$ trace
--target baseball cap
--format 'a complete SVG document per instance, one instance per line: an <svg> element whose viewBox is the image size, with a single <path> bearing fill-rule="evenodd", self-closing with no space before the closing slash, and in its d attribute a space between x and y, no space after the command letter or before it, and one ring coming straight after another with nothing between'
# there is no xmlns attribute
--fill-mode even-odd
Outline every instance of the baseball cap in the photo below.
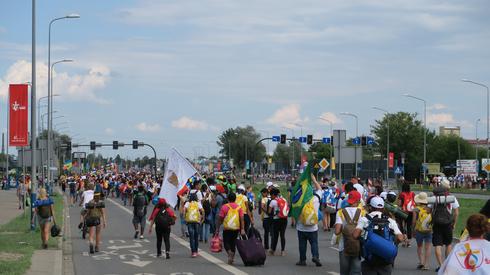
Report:
<svg viewBox="0 0 490 275"><path fill-rule="evenodd" d="M379 208L384 208L384 200L380 197L376 197L378 196L374 197L370 200L370 205L371 207L381 209Z"/></svg>
<svg viewBox="0 0 490 275"><path fill-rule="evenodd" d="M353 186L358 192L362 194L363 192L364 194L364 188L361 184L357 183L353 184Z"/></svg>
<svg viewBox="0 0 490 275"><path fill-rule="evenodd" d="M269 182L266 183L267 188L271 187L272 185L273 187L273 183L269 181Z"/></svg>
<svg viewBox="0 0 490 275"><path fill-rule="evenodd" d="M387 196L388 192L384 191L382 192L381 192L380 196L381 198L386 200L387 198Z"/></svg>
<svg viewBox="0 0 490 275"><path fill-rule="evenodd" d="M245 191L246 190L244 185L242 184L238 186L238 189L241 190Z"/></svg>
<svg viewBox="0 0 490 275"><path fill-rule="evenodd" d="M354 190L350 192L349 191L347 202L348 203L351 205L352 205L359 202L361 198L361 194L358 191Z"/></svg>

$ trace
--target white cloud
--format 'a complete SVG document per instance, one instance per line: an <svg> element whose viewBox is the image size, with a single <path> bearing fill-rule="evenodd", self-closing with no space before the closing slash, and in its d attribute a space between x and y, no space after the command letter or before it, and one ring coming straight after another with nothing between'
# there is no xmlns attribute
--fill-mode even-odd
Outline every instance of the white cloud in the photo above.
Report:
<svg viewBox="0 0 490 275"><path fill-rule="evenodd" d="M160 131L161 128L159 124L151 124L144 122L142 122L136 125L136 129L137 129L142 132L156 132Z"/></svg>
<svg viewBox="0 0 490 275"><path fill-rule="evenodd" d="M97 96L96 91L106 86L110 78L110 69L102 65L96 65L89 68L87 73L83 74L69 74L65 72L58 72L53 69L53 93L62 95L62 99L87 101L93 101L99 103L107 103L107 101ZM24 60L19 60L10 66L4 76L0 80L0 97L6 98L8 91L8 85L11 83L24 83L31 80L31 63ZM36 82L36 90L38 98L47 94L47 65L43 63L36 63L36 70L37 75Z"/></svg>
<svg viewBox="0 0 490 275"><path fill-rule="evenodd" d="M413 22L415 22L424 27L428 29L433 31L437 31L448 30L448 28L458 23L459 21L460 20L456 17L452 16L438 16L433 14L425 13L419 13L421 14L412 15Z"/></svg>
<svg viewBox="0 0 490 275"><path fill-rule="evenodd" d="M285 106L284 106L279 109L270 117L266 121L267 123L281 126L292 127L297 127L305 122L309 121L309 118L307 117L302 118L300 112L300 106L297 104L290 104Z"/></svg>
<svg viewBox="0 0 490 275"><path fill-rule="evenodd" d="M171 122L172 127L180 129L195 130L205 130L209 127L207 123L203 121L200 121L192 119L186 116L184 116L180 118Z"/></svg>
<svg viewBox="0 0 490 275"><path fill-rule="evenodd" d="M440 103L437 103L433 105L428 107L429 110L443 110L449 108L445 105Z"/></svg>
<svg viewBox="0 0 490 275"><path fill-rule="evenodd" d="M110 128L106 128L104 131L107 135L111 135L114 134L114 129Z"/></svg>
<svg viewBox="0 0 490 275"><path fill-rule="evenodd" d="M334 113L330 112L325 112L320 115L320 117L330 121L330 122L334 124L338 124L342 123L342 120L337 116ZM321 120L324 123L328 123L327 121Z"/></svg>
<svg viewBox="0 0 490 275"><path fill-rule="evenodd" d="M452 124L456 123L456 122L452 114L446 113L440 113L436 114L428 114L427 119L427 124L434 125L439 125L439 126Z"/></svg>

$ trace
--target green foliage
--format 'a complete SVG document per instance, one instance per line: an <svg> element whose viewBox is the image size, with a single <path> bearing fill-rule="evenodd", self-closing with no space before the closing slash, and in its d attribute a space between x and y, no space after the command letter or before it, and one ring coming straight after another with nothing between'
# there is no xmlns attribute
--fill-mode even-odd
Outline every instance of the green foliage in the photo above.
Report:
<svg viewBox="0 0 490 275"><path fill-rule="evenodd" d="M428 149L427 154L428 162L440 163L442 167L443 166L453 164L455 164L457 159L474 159L475 155L475 151L474 147L470 145L467 141L455 135L443 135L441 136L435 136L428 144Z"/></svg>
<svg viewBox="0 0 490 275"><path fill-rule="evenodd" d="M238 127L225 130L218 138L217 144L221 148L220 153L226 158L230 158L234 160L234 165L244 168L246 159L256 162L260 162L264 159L266 152L265 145L256 143L261 139L261 135L251 126L246 126L244 127Z"/></svg>
<svg viewBox="0 0 490 275"><path fill-rule="evenodd" d="M296 165L300 163L301 159L301 155L307 153L306 151L298 141L299 140L289 141L289 144L278 144L274 152L273 157L273 161L279 166L275 169L285 170L289 171L290 167L294 155L294 162ZM308 157L310 159L311 157L311 153Z"/></svg>

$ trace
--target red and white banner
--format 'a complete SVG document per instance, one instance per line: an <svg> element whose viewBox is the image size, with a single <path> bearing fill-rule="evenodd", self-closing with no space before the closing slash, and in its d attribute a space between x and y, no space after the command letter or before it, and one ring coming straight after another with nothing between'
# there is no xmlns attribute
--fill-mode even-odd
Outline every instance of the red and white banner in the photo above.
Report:
<svg viewBox="0 0 490 275"><path fill-rule="evenodd" d="M394 166L394 154L395 153L391 152L389 154L389 161L388 165L389 163L389 168L393 168Z"/></svg>
<svg viewBox="0 0 490 275"><path fill-rule="evenodd" d="M28 84L10 84L9 89L9 146L28 146Z"/></svg>

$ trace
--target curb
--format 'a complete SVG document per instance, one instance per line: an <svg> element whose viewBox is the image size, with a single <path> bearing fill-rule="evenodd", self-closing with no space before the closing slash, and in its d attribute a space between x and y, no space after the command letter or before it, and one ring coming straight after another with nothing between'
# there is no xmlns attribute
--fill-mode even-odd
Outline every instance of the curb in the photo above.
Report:
<svg viewBox="0 0 490 275"><path fill-rule="evenodd" d="M67 198L63 193L58 190L63 198L64 205L63 210L63 226L62 230L63 234L62 241L63 241L61 246L62 252L62 274L73 275L75 274L73 261L72 250L71 229L70 222L69 207L68 203Z"/></svg>

